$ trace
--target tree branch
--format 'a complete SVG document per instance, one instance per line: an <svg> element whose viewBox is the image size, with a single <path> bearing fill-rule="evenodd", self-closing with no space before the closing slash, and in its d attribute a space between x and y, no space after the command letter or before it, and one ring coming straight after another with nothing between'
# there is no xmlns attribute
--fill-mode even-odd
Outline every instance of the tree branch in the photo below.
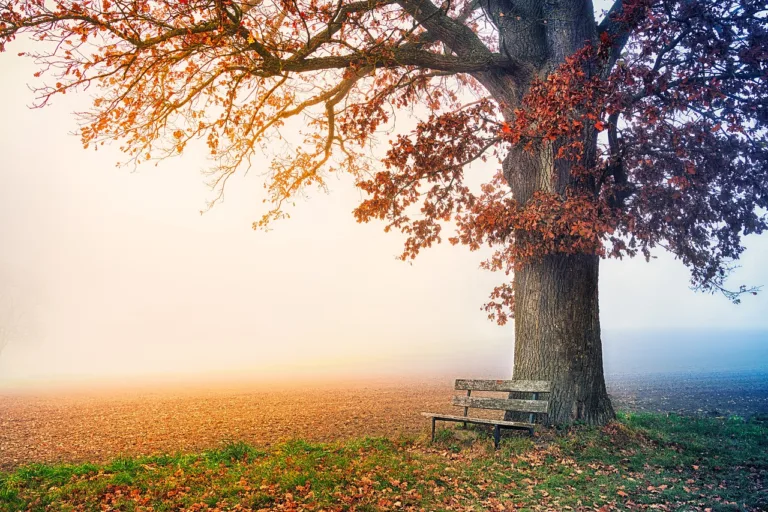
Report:
<svg viewBox="0 0 768 512"><path fill-rule="evenodd" d="M603 38L602 34L606 34L611 42L611 49L603 70L603 76L608 75L619 58L630 37L633 30L642 20L645 16L645 3L641 1L629 0L616 0L605 17L598 26L598 35Z"/></svg>
<svg viewBox="0 0 768 512"><path fill-rule="evenodd" d="M438 71L447 71L455 73L467 73L487 71L493 68L501 68L516 69L515 63L505 56L489 52L472 60L408 48L400 47L392 50L389 55L374 56L368 55L352 55L320 57L298 61L288 60L275 62L282 71L299 72L347 68L354 64L371 64L379 68L394 68L406 66L415 66Z"/></svg>
<svg viewBox="0 0 768 512"><path fill-rule="evenodd" d="M429 0L397 0L398 4L419 23L439 40L452 49L458 56L475 60L489 57L492 53L480 39L475 32L459 21L448 16L445 11L437 7Z"/></svg>

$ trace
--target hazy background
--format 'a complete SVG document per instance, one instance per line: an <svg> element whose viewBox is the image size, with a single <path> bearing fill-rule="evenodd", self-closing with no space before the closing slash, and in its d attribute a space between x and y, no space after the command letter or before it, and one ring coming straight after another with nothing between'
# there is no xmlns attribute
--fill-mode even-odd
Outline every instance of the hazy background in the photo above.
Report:
<svg viewBox="0 0 768 512"><path fill-rule="evenodd" d="M143 166L135 173L114 166L122 157L116 147L85 151L80 147L73 111L86 109L90 95L57 97L52 108L29 110L33 97L26 84L34 81L35 64L16 56L22 46L13 43L0 58L0 318L9 318L19 331L0 354L0 387L10 388L108 377L112 379L186 378L203 374L206 378L353 375L480 374L505 376L511 367L513 326L497 327L479 309L502 276L477 269L483 255L447 245L428 250L411 265L396 260L403 238L382 232L383 224L356 225L351 212L361 198L349 179L331 180L331 195L314 192L269 233L251 231L250 225L263 211L259 172L230 180L225 201L201 217L199 212L212 196L199 172L206 164L204 152L193 150L157 166ZM606 261L602 266L600 287L606 366L608 373L667 371L768 369L768 291L734 306L723 297L696 294L688 289L688 270L667 255L659 252L657 261ZM748 249L730 284L768 285L768 236L747 238ZM477 166L471 172L487 178L493 168Z"/></svg>

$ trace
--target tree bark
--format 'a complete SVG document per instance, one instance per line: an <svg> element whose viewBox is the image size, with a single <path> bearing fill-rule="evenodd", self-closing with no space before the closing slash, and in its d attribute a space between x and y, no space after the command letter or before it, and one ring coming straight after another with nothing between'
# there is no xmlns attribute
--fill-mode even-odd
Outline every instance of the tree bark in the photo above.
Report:
<svg viewBox="0 0 768 512"><path fill-rule="evenodd" d="M567 424L577 420L590 424L604 424L614 418L614 412L607 394L604 380L599 316L598 289L599 257L592 255L552 254L525 266L516 272L514 279L515 301L515 330L514 379L547 380L552 382L548 423Z"/></svg>
<svg viewBox="0 0 768 512"><path fill-rule="evenodd" d="M603 369L598 297L599 257L591 254L575 254L555 253L526 263L515 271L514 280L515 303L514 310L515 322L514 379L551 380L550 409L547 421L552 424L566 424L579 421L600 426L613 419L615 414L606 391ZM512 148L504 163L504 173L515 198L522 203L526 203L537 190L563 195L574 180L571 174L572 162L555 159L556 145L545 145L534 151ZM587 140L582 163L593 166L596 152L596 136L593 130ZM508 415L509 420L518 420L526 418Z"/></svg>
<svg viewBox="0 0 768 512"><path fill-rule="evenodd" d="M551 380L549 423L560 424L582 421L591 424L604 424L615 417L604 383L598 300L599 257L594 255L555 253L525 264L516 270L514 278L515 306L515 336L514 379ZM529 66L529 72L475 74L499 104L507 121L511 122L534 78L544 78L586 44L598 40L592 0L554 0L547 2L531 0L489 0L486 9L499 29L501 51ZM515 146L504 160L504 175L516 200L524 205L537 190L564 196L574 181L571 162L554 158L559 140L551 144L542 144L531 152ZM593 127L587 127L584 134L585 150L580 163L586 166L595 164L597 135Z"/></svg>

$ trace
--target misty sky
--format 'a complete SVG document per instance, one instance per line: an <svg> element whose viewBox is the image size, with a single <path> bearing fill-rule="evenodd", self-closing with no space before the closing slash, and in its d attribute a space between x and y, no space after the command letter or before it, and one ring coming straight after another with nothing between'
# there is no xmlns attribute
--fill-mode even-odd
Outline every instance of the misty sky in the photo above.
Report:
<svg viewBox="0 0 768 512"><path fill-rule="evenodd" d="M224 202L202 216L199 212L212 197L199 171L206 166L204 151L193 148L181 157L132 171L114 166L122 157L116 146L84 151L73 132L78 127L72 112L86 109L90 95L57 97L52 107L31 111L34 63L16 56L21 46L13 43L0 58L0 298L5 308L10 299L25 336L10 343L0 355L0 386L43 380L188 372L298 373L345 367L361 372L386 365L412 372L441 358L458 359L476 350L492 350L511 355L513 326L497 327L479 309L501 276L477 269L483 255L447 245L428 250L411 265L396 260L403 238L382 232L383 224L357 225L351 213L361 196L346 176L329 180L331 193L312 192L308 201L298 201L290 220L277 223L272 232L254 232L249 225L263 213L261 181L258 170L230 181ZM688 270L667 255L658 252L659 260L607 261L602 264L600 285L602 324L605 329L768 329L768 292L746 299L737 307L722 297L697 294L688 289ZM768 236L747 238L747 250L730 284L768 285ZM490 176L493 167L472 167L479 178Z"/></svg>

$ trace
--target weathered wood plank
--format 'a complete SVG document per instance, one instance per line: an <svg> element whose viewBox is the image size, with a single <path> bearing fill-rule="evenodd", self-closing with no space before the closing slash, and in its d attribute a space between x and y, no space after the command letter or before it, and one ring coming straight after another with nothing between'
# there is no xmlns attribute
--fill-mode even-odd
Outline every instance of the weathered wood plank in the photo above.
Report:
<svg viewBox="0 0 768 512"><path fill-rule="evenodd" d="M499 425L507 427L515 427L528 429L537 427L532 423L507 421L482 418L478 418L458 416L435 413L422 412L421 415L426 417L438 419L438 420L464 422L465 421L469 423L492 425Z"/></svg>
<svg viewBox="0 0 768 512"><path fill-rule="evenodd" d="M457 379L455 382L455 390L462 390L489 391L512 392L530 392L549 393L551 388L551 383L547 381L509 380L485 380Z"/></svg>
<svg viewBox="0 0 768 512"><path fill-rule="evenodd" d="M548 409L548 401L540 400L507 399L503 398L471 397L461 396L454 396L452 402L454 406L485 409L506 410L536 413L546 413Z"/></svg>

